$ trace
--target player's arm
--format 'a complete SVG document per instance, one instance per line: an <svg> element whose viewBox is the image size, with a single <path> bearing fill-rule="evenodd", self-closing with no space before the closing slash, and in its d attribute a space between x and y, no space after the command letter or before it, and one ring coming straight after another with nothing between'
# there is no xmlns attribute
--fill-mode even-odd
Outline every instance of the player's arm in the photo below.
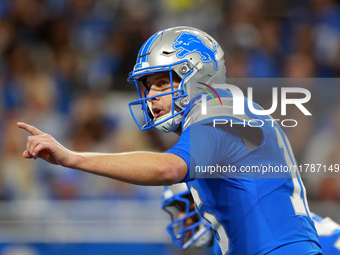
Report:
<svg viewBox="0 0 340 255"><path fill-rule="evenodd" d="M41 131L33 126L28 125L24 123L18 122L17 126L33 134L27 138L27 142L26 149L22 155L26 158L41 158L52 164L57 164L62 166L76 169L130 183L141 185L171 185L180 181L184 178L187 172L187 166L184 160L179 156L169 153L141 152L120 153L116 154L90 153L75 152L67 149L58 142L51 136Z"/></svg>

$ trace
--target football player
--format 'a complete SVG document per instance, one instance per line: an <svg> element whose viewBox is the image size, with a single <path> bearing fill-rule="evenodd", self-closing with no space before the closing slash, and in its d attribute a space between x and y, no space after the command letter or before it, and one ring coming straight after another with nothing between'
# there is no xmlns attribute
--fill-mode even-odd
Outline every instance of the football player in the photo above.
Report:
<svg viewBox="0 0 340 255"><path fill-rule="evenodd" d="M166 229L175 245L184 250L192 245L198 249L203 249L213 245L214 255L220 255L222 254L217 242L213 240L213 232L210 224L208 224L198 214L195 209L191 194L190 193L185 184L177 184L170 186L165 186L162 198L161 208L171 215L171 222ZM311 213L312 218L319 236L320 243L322 247L322 250L325 255L340 255L340 225L336 223L330 218L323 218L313 213Z"/></svg>
<svg viewBox="0 0 340 255"><path fill-rule="evenodd" d="M211 223L217 241L223 254L268 254L273 255L280 254L322 254L316 231L309 212L305 189L298 173L294 170L297 165L290 144L281 128L270 116L253 114L248 108L248 99L244 97L244 112L242 116L233 114L233 93L223 89L215 90L214 85L224 83L226 76L224 61L224 52L215 39L199 29L188 27L174 27L157 32L146 41L138 53L137 60L128 80L136 85L139 99L130 103L130 109L134 119L142 131L154 127L164 132L175 132L180 135L179 141L170 149L164 153L146 152L135 152L115 154L87 153L70 151L60 144L51 136L26 123L18 123L19 127L31 133L27 140L26 151L22 152L25 158L41 158L51 163L88 172L139 185L170 185L180 182L187 183L198 211L205 220ZM261 170L269 166L277 167L283 166L292 170L284 173L265 173L260 176L241 171L244 166L254 166ZM236 172L213 175L209 179L205 173L194 172L197 167L208 168L216 165L232 168ZM220 125L216 128L213 124L215 118L222 118L229 123L246 123L243 125ZM263 126L253 127L246 120L254 119L263 122ZM135 114L135 110L143 112L143 123ZM262 109L256 104L252 104L258 110ZM205 114L201 112L206 105Z"/></svg>

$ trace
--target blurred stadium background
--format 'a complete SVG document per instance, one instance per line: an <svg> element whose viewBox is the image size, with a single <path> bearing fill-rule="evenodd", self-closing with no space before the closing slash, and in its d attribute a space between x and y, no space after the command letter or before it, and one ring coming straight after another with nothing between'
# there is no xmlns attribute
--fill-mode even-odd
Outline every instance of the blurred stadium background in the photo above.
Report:
<svg viewBox="0 0 340 255"><path fill-rule="evenodd" d="M329 79L340 77L340 1L325 0L123 0L0 0L0 207L0 254L12 255L78 254L209 254L190 249L183 253L172 244L165 230L169 218L159 207L162 188L134 186L72 170L46 164L40 160L24 160L21 155L28 135L16 127L17 120L27 122L54 136L70 149L81 151L119 152L134 150L164 151L177 141L175 135L162 135L154 131L141 133L132 120L127 103L137 98L134 85L127 83L126 79L134 64L138 49L148 37L158 30L173 26L184 25L196 27L209 33L219 42L226 53L227 76L233 78L325 78L318 83L309 83L308 88L313 96L307 108L313 113L312 117L301 116L298 111L290 111L291 117L299 121L299 126L286 130L299 163L340 164L340 87L338 82L328 83ZM336 174L319 174L316 179L304 176L311 210L324 217L329 216L339 222L340 180ZM270 99L271 86L260 86L255 88L257 101L264 104Z"/></svg>

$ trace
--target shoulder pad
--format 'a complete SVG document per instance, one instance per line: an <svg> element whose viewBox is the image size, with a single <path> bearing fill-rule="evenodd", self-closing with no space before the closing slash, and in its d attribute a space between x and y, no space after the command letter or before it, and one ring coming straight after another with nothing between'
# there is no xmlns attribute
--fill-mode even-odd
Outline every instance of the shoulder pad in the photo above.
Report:
<svg viewBox="0 0 340 255"><path fill-rule="evenodd" d="M246 114L242 115L237 115L237 116L233 114L233 97L221 97L222 105L215 105L214 100L207 100L206 114L204 116L202 113L202 107L201 100L197 100L192 104L194 104L189 112L185 117L183 127L183 131L188 127L193 124L200 122L209 122L209 119L215 118L219 117L228 120L232 119L235 124L239 123L242 124L244 120L249 121L250 117Z"/></svg>

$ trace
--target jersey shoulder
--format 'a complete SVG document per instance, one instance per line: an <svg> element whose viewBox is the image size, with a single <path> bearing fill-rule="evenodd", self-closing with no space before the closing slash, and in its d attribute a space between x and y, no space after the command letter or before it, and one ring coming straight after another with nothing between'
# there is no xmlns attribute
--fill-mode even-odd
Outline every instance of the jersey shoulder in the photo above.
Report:
<svg viewBox="0 0 340 255"><path fill-rule="evenodd" d="M340 255L340 225L332 220L330 217L323 218L313 213L311 213L311 216L314 222L317 231L319 236L319 240L322 247L322 249L325 255Z"/></svg>

